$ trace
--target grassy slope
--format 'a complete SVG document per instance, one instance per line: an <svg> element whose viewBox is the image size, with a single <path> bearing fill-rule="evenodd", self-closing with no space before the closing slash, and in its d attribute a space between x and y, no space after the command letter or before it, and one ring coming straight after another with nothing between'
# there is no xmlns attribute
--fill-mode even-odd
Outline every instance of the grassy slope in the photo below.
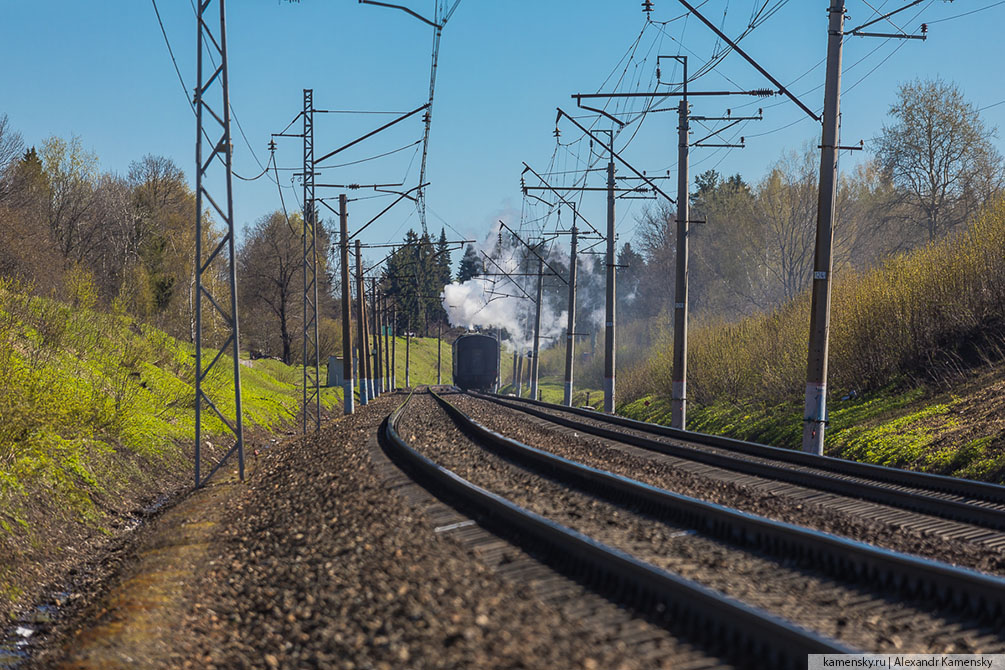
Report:
<svg viewBox="0 0 1005 670"><path fill-rule="evenodd" d="M825 447L828 454L865 461L1000 482L1005 481L1005 432L1001 418L1005 385L1005 344L1000 329L1005 320L1005 203L1004 199L992 203L965 228L938 242L894 258L869 273L845 275L834 287L830 367L829 421ZM689 343L689 429L798 448L801 440L803 411L801 393L804 372L808 302L805 295L774 311L731 323L696 325ZM649 360L627 373L627 395L635 399L618 410L630 416L669 424L669 344L661 344L650 353ZM857 397L847 398L850 389L858 389Z"/></svg>
<svg viewBox="0 0 1005 670"><path fill-rule="evenodd" d="M437 383L437 338L412 337L410 348L410 362L409 381L413 386ZM396 360L395 366L396 382L399 387L405 387L406 337L397 337L395 346ZM441 380L443 384L452 384L452 352L451 345L444 341L442 345L441 356Z"/></svg>
<svg viewBox="0 0 1005 670"><path fill-rule="evenodd" d="M0 555L0 614L6 612L36 584L54 576L51 566L67 561L80 544L105 534L157 495L187 484L190 476L194 427L193 348L131 319L26 296L11 285L0 286ZM300 407L299 371L273 361L258 361L241 367L246 431L252 444L256 435L291 424ZM223 358L219 374L207 382L223 413L233 416L233 386L226 374L231 362ZM224 425L208 411L203 414L207 442L225 444ZM329 409L339 403L340 389L325 389L321 396ZM220 447L213 447L208 457L218 456Z"/></svg>
<svg viewBox="0 0 1005 670"><path fill-rule="evenodd" d="M919 388L903 391L885 389L859 398L831 401L825 450L828 455L883 465L907 468L928 472L1005 483L1005 399L1005 367L996 367L977 374L950 393L935 393ZM765 407L720 403L689 410L688 429L700 432L718 434L790 448L799 448L802 431L802 405L794 403ZM671 404L663 397L647 396L621 406L618 413L634 418L669 425Z"/></svg>
<svg viewBox="0 0 1005 670"><path fill-rule="evenodd" d="M435 338L417 338L412 338L412 349L410 381L413 385L436 384L437 341ZM560 377L542 375L540 387L543 399L548 402L560 403L563 398L563 383ZM513 369L512 354L504 349L501 364L503 385L499 391L503 393L513 393L514 389L510 383ZM603 403L602 393L596 389L582 390L577 387L574 402L578 405L586 405L587 401L594 406ZM452 384L451 346L444 342L442 352L442 384ZM398 337L397 342L397 364L396 369L398 387L404 386L405 337ZM524 382L523 389L525 397L529 395L529 386Z"/></svg>
<svg viewBox="0 0 1005 670"><path fill-rule="evenodd" d="M564 385L562 380L542 376L539 388L541 395L541 400L552 403L561 404L564 398ZM573 394L573 406L584 406L589 405L595 408L603 404L603 393L596 389L576 389ZM514 387L509 383L500 388L500 393L507 394L515 393ZM529 397L530 391L528 384L523 384L523 397Z"/></svg>

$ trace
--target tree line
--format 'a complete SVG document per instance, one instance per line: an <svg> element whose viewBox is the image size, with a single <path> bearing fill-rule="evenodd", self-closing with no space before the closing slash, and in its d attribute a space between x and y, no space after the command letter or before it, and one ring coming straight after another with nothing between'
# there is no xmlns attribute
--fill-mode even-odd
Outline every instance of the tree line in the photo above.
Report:
<svg viewBox="0 0 1005 670"><path fill-rule="evenodd" d="M23 290L84 306L122 313L151 324L184 341L194 342L195 256L195 197L182 170L169 158L147 155L131 163L125 176L100 170L97 154L85 148L81 139L52 137L30 148L4 115L0 117L0 275L18 281ZM291 364L299 361L303 319L303 215L276 210L258 219L244 230L237 248L238 301L241 314L242 346L251 356L270 356ZM378 273L380 289L392 295L398 307L399 331L427 332L447 321L438 295L451 278L450 249L443 230L436 241L410 230L385 263L367 274ZM322 355L340 350L339 288L332 223L317 218L319 338ZM209 250L221 239L221 226L206 212L203 247ZM203 277L215 295L226 290L226 275ZM210 312L204 323L204 336L213 339L219 326Z"/></svg>
<svg viewBox="0 0 1005 670"><path fill-rule="evenodd" d="M873 154L855 169L841 173L833 247L836 273L867 270L884 260L947 236L972 218L1005 184L1002 156L993 143L997 130L984 124L976 107L966 101L957 85L940 80L918 80L900 85L887 125L867 147ZM812 272L817 212L819 155L815 142L808 142L800 151L786 151L759 182L749 183L741 175L725 176L711 169L697 176L691 196L692 218L705 222L691 224L689 301L693 313L732 319L773 309L794 299L809 287ZM638 287L638 304L624 306L628 314L647 319L670 310L674 301L672 276L675 263L675 211L666 206L650 210L642 217L639 253L626 260L625 282Z"/></svg>
<svg viewBox="0 0 1005 670"><path fill-rule="evenodd" d="M99 171L97 155L83 147L81 140L51 137L36 147L28 147L3 114L0 118L0 275L13 279L38 294L128 313L153 324L182 339L193 339L192 307L194 294L195 200L182 171L169 159L149 155L131 163L125 176ZM211 226L205 231L207 243L219 238L219 232Z"/></svg>
<svg viewBox="0 0 1005 670"><path fill-rule="evenodd" d="M98 157L77 139L50 138L29 148L4 116L0 116L0 275L16 279L36 293L132 315L186 341L193 341L195 198L182 170L168 158L148 155L130 164L125 176L98 170ZM974 105L951 82L919 80L902 85L880 135L869 144L874 156L841 177L834 245L835 271L867 269L890 257L936 240L957 229L1005 184L1002 157L993 144L996 130L985 125ZM818 151L810 142L802 150L786 152L757 183L709 170L697 176L691 197L693 219L705 221L691 226L690 301L695 316L732 319L777 308L805 292L810 280L816 221ZM243 344L252 353L297 362L302 320L302 215L278 211L265 215L245 230L237 253ZM430 333L447 322L439 293L451 279L451 250L443 230L436 240L410 230L382 264L368 271L397 305L399 331ZM653 207L641 219L637 245L621 244L618 253L618 322L658 321L672 311L676 213L669 207ZM340 340L338 273L331 224L318 219L320 336L322 352L337 352ZM603 257L582 258L580 284L579 334L590 333L603 292ZM479 253L471 245L464 251L456 278L461 282L487 272ZM561 311L568 299L560 281L545 282L549 302ZM568 269L564 251L553 246L542 251L554 267ZM221 237L219 227L210 217L203 242L208 249ZM210 276L206 280L220 290L227 278ZM218 324L204 324L210 338Z"/></svg>

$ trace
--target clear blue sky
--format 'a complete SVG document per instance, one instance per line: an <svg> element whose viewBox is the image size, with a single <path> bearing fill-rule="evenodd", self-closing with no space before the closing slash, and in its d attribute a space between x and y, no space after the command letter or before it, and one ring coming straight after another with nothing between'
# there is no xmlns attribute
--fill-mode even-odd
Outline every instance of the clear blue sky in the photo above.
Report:
<svg viewBox="0 0 1005 670"><path fill-rule="evenodd" d="M646 90L654 75L656 54L690 53L692 72L716 51L715 37L692 17L645 29L631 61L622 60L644 27L640 1L554 0L547 2L463 0L443 35L429 164L429 226L436 233L448 221L448 236L483 237L489 224L500 216L519 218L521 160L538 169L571 169L589 156L584 142L555 151L555 107L575 108L570 93L613 89L624 72L619 90ZM192 178L194 119L173 68L150 0L106 0L102 2L0 0L0 58L5 64L0 87L0 110L32 145L51 135L77 136L100 157L102 170L125 173L130 162L149 152L170 157ZM272 0L231 0L228 7L232 104L260 162L266 163L269 133L281 130L302 108L302 88L313 88L318 109L411 110L426 101L432 29L404 13L343 0L303 0L298 5ZM987 0L932 0L899 15L894 22L913 33L923 20L931 23L928 41L848 38L842 139L846 145L877 136L900 81L936 75L958 83L970 101L981 107L1005 101L1001 70L1005 4ZM793 88L814 110L821 106L825 47L827 0L787 2L741 44L778 78ZM694 150L693 174L712 167L756 182L784 150L819 142L819 128L792 104L775 97L740 108L745 99L696 99L695 114L720 115L730 106L748 113L763 105L766 117L724 137L747 136L746 150ZM653 174L676 165L676 117L669 113L649 115L624 153L630 161ZM410 149L377 161L325 172L324 182L417 182L419 157ZM195 21L188 0L157 0L186 85L194 86ZM329 114L317 118L316 143L320 155L390 118ZM250 183L236 181L235 202L240 227L280 207L277 184L264 178ZM769 85L734 53L693 89L757 88ZM417 118L338 157L339 164L403 147L422 136ZM707 0L701 10L733 35L742 31L759 1ZM411 205L403 202L363 237L368 242L396 241L419 222ZM890 10L905 0L848 0L850 26L875 16L870 6ZM619 205L620 241L629 240L645 201L625 201ZM262 171L248 147L235 133L235 169L250 177ZM352 203L352 222L361 225L389 201L381 197ZM280 140L279 167L295 167L302 158L297 139ZM683 14L677 1L655 0L654 21L669 21ZM585 196L583 213L592 220L603 220L603 197ZM989 124L1005 128L1005 103L982 112ZM433 0L399 0L422 14L433 15ZM299 194L281 172L287 207L295 210ZM561 141L572 142L578 132L563 120ZM997 4L970 16L938 21ZM664 62L663 78L673 77L672 67ZM618 139L621 148L634 127ZM599 172L589 183L602 185Z"/></svg>

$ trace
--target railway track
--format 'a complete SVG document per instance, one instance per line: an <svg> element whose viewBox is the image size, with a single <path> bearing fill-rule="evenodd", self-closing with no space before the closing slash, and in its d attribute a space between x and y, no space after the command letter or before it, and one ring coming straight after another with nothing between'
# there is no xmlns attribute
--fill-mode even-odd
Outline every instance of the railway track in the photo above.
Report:
<svg viewBox="0 0 1005 670"><path fill-rule="evenodd" d="M690 621L689 636L701 630L713 630L712 640L726 636L736 657L797 667L805 663L805 654L859 648L874 651L924 647L925 651L1005 650L1005 642L992 626L1005 613L1005 580L888 551L803 528L764 519L675 494L555 456L490 431L444 399L433 396L408 400L385 423L385 450L435 487L444 487L454 499L477 510L487 524L504 533L531 540L559 566L618 593L647 614L673 626Z"/></svg>
<svg viewBox="0 0 1005 670"><path fill-rule="evenodd" d="M989 483L927 474L815 455L722 437L688 432L579 408L570 408L528 399L473 393L471 395L569 429L662 455L678 466L702 475L759 487L763 491L829 507L833 510L936 536L944 540L965 541L996 550L1005 549L1005 487Z"/></svg>

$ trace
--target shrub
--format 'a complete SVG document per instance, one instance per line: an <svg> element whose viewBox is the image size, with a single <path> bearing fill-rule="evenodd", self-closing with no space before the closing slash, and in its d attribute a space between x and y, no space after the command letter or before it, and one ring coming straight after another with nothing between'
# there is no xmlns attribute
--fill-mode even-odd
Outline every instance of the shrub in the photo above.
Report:
<svg viewBox="0 0 1005 670"><path fill-rule="evenodd" d="M833 286L829 381L832 395L852 390L873 390L895 382L922 382L938 386L947 384L966 368L1005 358L1005 340L1002 335L1005 315L1005 198L992 201L968 227L951 236L891 259L872 271L840 276ZM711 320L694 324L689 337L689 397L694 403L707 404L720 400L771 404L801 398L804 383L809 324L809 297L806 293L778 309L735 322ZM671 340L658 342L646 360L628 373L630 398L652 393L670 395Z"/></svg>

